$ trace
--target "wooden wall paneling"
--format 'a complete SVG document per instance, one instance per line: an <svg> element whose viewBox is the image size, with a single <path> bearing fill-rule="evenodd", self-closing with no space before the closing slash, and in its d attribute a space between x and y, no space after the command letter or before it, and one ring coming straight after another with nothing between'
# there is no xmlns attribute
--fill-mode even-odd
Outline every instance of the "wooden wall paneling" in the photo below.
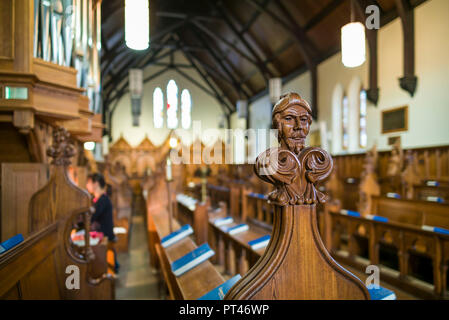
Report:
<svg viewBox="0 0 449 320"><path fill-rule="evenodd" d="M14 7L13 0L6 0L0 2L0 20L1 28L2 32L0 32L0 60L12 60L14 57Z"/></svg>
<svg viewBox="0 0 449 320"><path fill-rule="evenodd" d="M29 149L27 141L26 136L19 133L19 131L14 127L12 123L1 123L0 128L0 162L31 162L32 158Z"/></svg>
<svg viewBox="0 0 449 320"><path fill-rule="evenodd" d="M29 233L29 222L28 217L29 203L31 198L34 193L44 186L48 179L48 166L40 163L1 163L1 179L2 183L1 188L1 242L19 233L26 237Z"/></svg>

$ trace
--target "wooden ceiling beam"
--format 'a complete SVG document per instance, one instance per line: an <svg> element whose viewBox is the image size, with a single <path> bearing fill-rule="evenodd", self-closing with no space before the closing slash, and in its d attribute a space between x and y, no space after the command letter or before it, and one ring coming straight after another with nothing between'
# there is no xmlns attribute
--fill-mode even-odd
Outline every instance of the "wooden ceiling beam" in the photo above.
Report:
<svg viewBox="0 0 449 320"><path fill-rule="evenodd" d="M209 54L217 64L227 75L231 80L233 84L233 86L238 95L242 94L248 99L252 94L248 94L239 83L231 72L225 65L223 61L226 57L220 57L210 45L203 37L201 33L195 32L191 30L195 38L200 41L201 45L205 47L207 50ZM193 26L197 26L194 23Z"/></svg>
<svg viewBox="0 0 449 320"><path fill-rule="evenodd" d="M122 73L117 75L115 78L117 80L108 82L103 88L103 92L106 97L105 100L107 101L114 90L113 88L115 87L125 80L123 85L125 88L128 84L129 80L126 76L128 72L128 70L127 69L123 69ZM154 51L150 57L149 61L142 67L140 68L144 68L152 63L154 63L168 56L173 52L177 50L178 49L172 49L166 53L162 55L158 56L156 55L163 49L156 49L158 50Z"/></svg>
<svg viewBox="0 0 449 320"><path fill-rule="evenodd" d="M237 21L236 17L225 7L221 1L218 3L218 7L214 4L215 8L220 12L223 17L225 22L235 35L256 60L256 64L255 65L261 73L266 81L268 82L268 79L274 76L272 72L264 65L262 60L254 49L245 38L237 29L242 27L240 25L236 26L232 20Z"/></svg>
<svg viewBox="0 0 449 320"><path fill-rule="evenodd" d="M117 93L110 99L109 104L111 104L115 101L114 105L111 109L108 114L109 123L108 134L109 132L109 137L111 137L112 127L112 118L113 114L115 111L118 104L119 100L123 95L129 91L126 84L119 90L115 92ZM168 67L156 72L143 80L144 83L153 80L166 72L172 68Z"/></svg>
<svg viewBox="0 0 449 320"><path fill-rule="evenodd" d="M256 10L251 17L244 25L239 32L242 35L244 35L252 26L257 20L259 17L262 11ZM266 8L271 1L272 0L264 0L264 1L261 5L262 7Z"/></svg>
<svg viewBox="0 0 449 320"><path fill-rule="evenodd" d="M233 112L236 109L232 107L232 104L228 104L223 97L224 95L219 93L217 89L214 87L212 83L213 81L212 77L208 74L207 69L206 71L202 71L200 67L196 64L192 55L188 52L183 50L183 42L179 39L177 40L181 42L181 50L186 59L190 62L191 66L196 70L203 80L211 89L214 93L215 94L215 98L220 102L220 104L224 105L228 112L225 110L225 113ZM211 78L212 82L208 80Z"/></svg>
<svg viewBox="0 0 449 320"><path fill-rule="evenodd" d="M152 49L151 42L156 42L160 39L164 39L164 37L179 28L185 25L185 21L181 21L174 24L157 33L153 36L150 36L150 47L147 49L139 52L144 52L148 53ZM127 48L124 41L120 41L101 59L109 62L107 64L113 64L118 54L125 51L136 52L131 49ZM102 76L104 76L107 74L102 72Z"/></svg>
<svg viewBox="0 0 449 320"><path fill-rule="evenodd" d="M125 77L128 72L130 68L135 67L135 66L140 64L141 61L145 59L145 57L149 52L145 51L136 59L137 58L132 59L127 63L118 71L113 73L111 76L112 81L107 81L103 86L103 88L106 92L109 87L114 86L118 83ZM150 50L151 54L150 55L150 59L151 59L159 53L164 48L159 48L155 50ZM168 38L164 41L166 42L169 40Z"/></svg>
<svg viewBox="0 0 449 320"><path fill-rule="evenodd" d="M183 13L175 12L159 11L155 14L160 17L179 19L188 20L193 18L199 21L212 22L212 23L223 22L222 18L217 16L206 16L200 15L193 13Z"/></svg>
<svg viewBox="0 0 449 320"><path fill-rule="evenodd" d="M199 88L204 92L215 99L217 99L222 109L225 114L228 114L227 110L230 108L218 94L213 91L211 91L205 87L197 81L181 70L175 67L174 66L174 70L183 77Z"/></svg>
<svg viewBox="0 0 449 320"><path fill-rule="evenodd" d="M284 6L281 0L275 2L277 6L290 23L292 26L293 35L297 38L299 46L307 66L310 71L311 77L311 94L312 114L313 118L318 119L318 82L317 63L316 58L318 54L318 51L308 37L305 32L303 28L299 25L291 14L289 10Z"/></svg>
<svg viewBox="0 0 449 320"><path fill-rule="evenodd" d="M218 78L225 81L226 82L232 86L233 84L231 79L229 79L227 75L210 66L210 65L200 59L194 55L190 55L190 57L203 67L203 69L207 70L209 74L210 73L213 74Z"/></svg>
<svg viewBox="0 0 449 320"><path fill-rule="evenodd" d="M257 61L255 60L240 49L230 41L220 36L203 25L199 22L194 20L191 22L199 29L205 33L212 38L227 45L227 46L233 50L243 58L250 62L252 64L257 66Z"/></svg>
<svg viewBox="0 0 449 320"><path fill-rule="evenodd" d="M328 16L338 8L345 0L334 0L330 2L323 8L323 9L307 22L304 27L304 30L307 31L311 29L317 25Z"/></svg>

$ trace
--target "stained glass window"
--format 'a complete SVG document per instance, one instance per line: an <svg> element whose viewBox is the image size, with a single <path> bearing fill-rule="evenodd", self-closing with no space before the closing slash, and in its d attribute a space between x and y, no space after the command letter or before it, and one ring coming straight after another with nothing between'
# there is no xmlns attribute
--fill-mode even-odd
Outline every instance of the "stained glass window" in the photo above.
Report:
<svg viewBox="0 0 449 320"><path fill-rule="evenodd" d="M178 124L177 112L178 104L178 88L174 80L170 80L168 83L167 88L167 127L171 129L177 128Z"/></svg>
<svg viewBox="0 0 449 320"><path fill-rule="evenodd" d="M359 109L359 143L361 148L366 148L367 144L367 98L366 91L362 89L361 89L359 97L359 104L360 102Z"/></svg>
<svg viewBox="0 0 449 320"><path fill-rule="evenodd" d="M342 147L343 149L347 149L349 145L349 117L349 103L347 95L345 94L342 101Z"/></svg>
<svg viewBox="0 0 449 320"><path fill-rule="evenodd" d="M192 108L191 97L189 91L190 90L184 89L181 94L181 120L182 128L185 129L189 129L191 125L191 106Z"/></svg>
<svg viewBox="0 0 449 320"><path fill-rule="evenodd" d="M153 93L153 119L154 127L157 128L162 128L164 119L163 118L163 93L161 89L162 88L156 87Z"/></svg>

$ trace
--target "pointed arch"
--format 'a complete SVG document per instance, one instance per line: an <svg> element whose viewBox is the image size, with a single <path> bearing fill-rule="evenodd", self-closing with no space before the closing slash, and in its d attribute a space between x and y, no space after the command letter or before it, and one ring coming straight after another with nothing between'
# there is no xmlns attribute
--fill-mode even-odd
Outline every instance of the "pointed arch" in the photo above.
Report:
<svg viewBox="0 0 449 320"><path fill-rule="evenodd" d="M181 95L181 125L183 129L189 129L191 126L191 121L192 123L191 116L192 106L192 102L190 93L188 89L183 89Z"/></svg>
<svg viewBox="0 0 449 320"><path fill-rule="evenodd" d="M178 127L178 119L177 115L178 103L178 87L175 81L174 80L170 80L167 85L166 96L167 94L167 128L172 129L174 129Z"/></svg>
<svg viewBox="0 0 449 320"><path fill-rule="evenodd" d="M163 93L161 88L160 87L156 87L153 92L153 123L155 128L162 128L163 126L164 119L163 118L164 113L163 112L163 105L164 107L163 100Z"/></svg>

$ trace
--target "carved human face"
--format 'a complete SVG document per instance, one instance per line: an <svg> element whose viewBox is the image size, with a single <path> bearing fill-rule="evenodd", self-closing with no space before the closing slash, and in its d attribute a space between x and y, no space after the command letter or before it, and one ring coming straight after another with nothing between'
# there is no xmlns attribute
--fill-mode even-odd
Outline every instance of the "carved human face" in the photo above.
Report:
<svg viewBox="0 0 449 320"><path fill-rule="evenodd" d="M286 109L279 114L279 133L281 140L281 145L287 148L294 153L298 155L305 146L305 140L309 132L310 128L311 120L310 116L305 108L301 106L296 105Z"/></svg>

